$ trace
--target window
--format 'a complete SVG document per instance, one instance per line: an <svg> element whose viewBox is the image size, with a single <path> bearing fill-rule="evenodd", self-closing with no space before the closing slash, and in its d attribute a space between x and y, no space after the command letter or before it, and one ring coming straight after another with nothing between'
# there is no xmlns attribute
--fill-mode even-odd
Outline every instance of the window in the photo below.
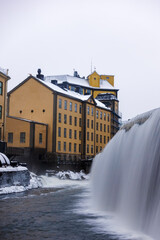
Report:
<svg viewBox="0 0 160 240"><path fill-rule="evenodd" d="M109 114L107 115L108 119L108 123L110 118L109 115Z"/></svg>
<svg viewBox="0 0 160 240"><path fill-rule="evenodd" d="M62 142L58 141L58 150L61 151L61 143Z"/></svg>
<svg viewBox="0 0 160 240"><path fill-rule="evenodd" d="M96 153L98 153L98 146L96 146Z"/></svg>
<svg viewBox="0 0 160 240"><path fill-rule="evenodd" d="M3 84L4 83L0 82L0 95L3 95Z"/></svg>
<svg viewBox="0 0 160 240"><path fill-rule="evenodd" d="M107 141L109 142L109 137L107 137Z"/></svg>
<svg viewBox="0 0 160 240"><path fill-rule="evenodd" d="M69 152L71 152L71 143L69 143Z"/></svg>
<svg viewBox="0 0 160 240"><path fill-rule="evenodd" d="M74 142L74 152L78 151L76 150L77 146L76 142L75 144Z"/></svg>
<svg viewBox="0 0 160 240"><path fill-rule="evenodd" d="M79 105L79 113L82 113L82 105Z"/></svg>
<svg viewBox="0 0 160 240"><path fill-rule="evenodd" d="M106 144L106 136L104 136L104 144Z"/></svg>
<svg viewBox="0 0 160 240"><path fill-rule="evenodd" d="M81 152L81 144L79 144L79 152Z"/></svg>
<svg viewBox="0 0 160 240"><path fill-rule="evenodd" d="M91 141L93 141L93 133L91 133Z"/></svg>
<svg viewBox="0 0 160 240"><path fill-rule="evenodd" d="M100 112L100 119L102 119L102 112Z"/></svg>
<svg viewBox="0 0 160 240"><path fill-rule="evenodd" d="M102 123L100 123L100 131L102 131Z"/></svg>
<svg viewBox="0 0 160 240"><path fill-rule="evenodd" d="M8 143L13 143L13 133L11 132L9 133L8 134Z"/></svg>
<svg viewBox="0 0 160 240"><path fill-rule="evenodd" d="M87 119L87 128L89 128L89 119Z"/></svg>
<svg viewBox="0 0 160 240"><path fill-rule="evenodd" d="M70 111L72 111L72 102L70 102Z"/></svg>
<svg viewBox="0 0 160 240"><path fill-rule="evenodd" d="M89 142L89 132L87 132L87 139Z"/></svg>
<svg viewBox="0 0 160 240"><path fill-rule="evenodd" d="M67 130L68 129L64 128L64 138L68 137L67 136Z"/></svg>
<svg viewBox="0 0 160 240"><path fill-rule="evenodd" d="M59 108L62 108L62 99L59 99Z"/></svg>
<svg viewBox="0 0 160 240"><path fill-rule="evenodd" d="M79 127L83 126L82 125L82 120L83 119L79 118Z"/></svg>
<svg viewBox="0 0 160 240"><path fill-rule="evenodd" d="M88 105L87 109L87 113L89 116L90 112L90 107Z"/></svg>
<svg viewBox="0 0 160 240"><path fill-rule="evenodd" d="M25 132L21 132L20 135L20 143L25 143Z"/></svg>
<svg viewBox="0 0 160 240"><path fill-rule="evenodd" d="M93 120L91 120L91 127L93 130Z"/></svg>
<svg viewBox="0 0 160 240"><path fill-rule="evenodd" d="M104 124L104 132L106 132L106 124Z"/></svg>
<svg viewBox="0 0 160 240"><path fill-rule="evenodd" d="M91 115L93 116L94 115L93 106L91 109Z"/></svg>
<svg viewBox="0 0 160 240"><path fill-rule="evenodd" d="M61 122L61 113L59 113L59 118L58 119L60 124Z"/></svg>
<svg viewBox="0 0 160 240"><path fill-rule="evenodd" d="M77 139L77 130L74 130L74 139Z"/></svg>
<svg viewBox="0 0 160 240"><path fill-rule="evenodd" d="M0 119L2 119L2 106L0 104Z"/></svg>
<svg viewBox="0 0 160 240"><path fill-rule="evenodd" d="M65 100L64 103L64 109L67 110L67 100Z"/></svg>
<svg viewBox="0 0 160 240"><path fill-rule="evenodd" d="M93 154L93 145L91 145L91 154Z"/></svg>
<svg viewBox="0 0 160 240"><path fill-rule="evenodd" d="M77 104L75 102L75 112L77 112Z"/></svg>
<svg viewBox="0 0 160 240"><path fill-rule="evenodd" d="M0 141L2 137L2 129L0 127Z"/></svg>
<svg viewBox="0 0 160 240"><path fill-rule="evenodd" d="M89 144L87 144L87 153L89 153Z"/></svg>
<svg viewBox="0 0 160 240"><path fill-rule="evenodd" d="M104 113L104 120L106 120L106 113Z"/></svg>
<svg viewBox="0 0 160 240"><path fill-rule="evenodd" d="M82 136L82 134L80 130L79 132L79 140L81 140Z"/></svg>
<svg viewBox="0 0 160 240"><path fill-rule="evenodd" d="M102 143L102 135L100 135L100 143Z"/></svg>
<svg viewBox="0 0 160 240"><path fill-rule="evenodd" d="M109 124L108 126L108 134L109 132Z"/></svg>
<svg viewBox="0 0 160 240"><path fill-rule="evenodd" d="M39 144L42 144L42 133L39 133Z"/></svg>
<svg viewBox="0 0 160 240"><path fill-rule="evenodd" d="M102 148L100 145L100 150L101 152Z"/></svg>
<svg viewBox="0 0 160 240"><path fill-rule="evenodd" d="M96 141L98 144L98 134L96 134Z"/></svg>
<svg viewBox="0 0 160 240"><path fill-rule="evenodd" d="M69 129L69 137L71 140L72 136L72 129Z"/></svg>
<svg viewBox="0 0 160 240"><path fill-rule="evenodd" d="M64 151L66 151L66 142L64 142Z"/></svg>
<svg viewBox="0 0 160 240"><path fill-rule="evenodd" d="M96 129L98 132L98 123L96 123Z"/></svg>
<svg viewBox="0 0 160 240"><path fill-rule="evenodd" d="M96 113L96 117L98 120L99 113L97 109Z"/></svg>
<svg viewBox="0 0 160 240"><path fill-rule="evenodd" d="M75 117L74 120L74 125L77 126L77 117Z"/></svg>
<svg viewBox="0 0 160 240"><path fill-rule="evenodd" d="M61 137L61 127L58 127L58 137Z"/></svg>
<svg viewBox="0 0 160 240"><path fill-rule="evenodd" d="M69 124L72 125L72 116L69 116Z"/></svg>
<svg viewBox="0 0 160 240"><path fill-rule="evenodd" d="M64 124L67 124L67 116L68 115L64 114Z"/></svg>

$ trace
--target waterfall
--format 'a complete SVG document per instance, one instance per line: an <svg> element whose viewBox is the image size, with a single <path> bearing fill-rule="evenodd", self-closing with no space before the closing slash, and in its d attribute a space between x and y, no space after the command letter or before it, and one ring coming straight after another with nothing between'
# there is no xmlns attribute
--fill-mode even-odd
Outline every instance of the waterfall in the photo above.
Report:
<svg viewBox="0 0 160 240"><path fill-rule="evenodd" d="M94 203L97 209L104 211L113 213L115 215L125 223L131 229L145 233L157 240L160 240L160 158L160 108L159 108L139 116L131 120L123 126L107 145L102 152L95 157L92 168L91 173L92 192Z"/></svg>

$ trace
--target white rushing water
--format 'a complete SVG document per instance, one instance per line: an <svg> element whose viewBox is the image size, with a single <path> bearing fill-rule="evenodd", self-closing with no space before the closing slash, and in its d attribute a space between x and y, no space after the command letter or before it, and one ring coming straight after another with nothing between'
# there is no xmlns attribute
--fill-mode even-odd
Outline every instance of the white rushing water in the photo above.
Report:
<svg viewBox="0 0 160 240"><path fill-rule="evenodd" d="M104 212L108 212L115 215L126 227L133 230L142 232L157 240L160 240L160 230L159 226L160 218L160 108L153 111L142 115L132 120L118 132L102 152L95 157L92 168L91 174L92 192L94 204L97 210Z"/></svg>

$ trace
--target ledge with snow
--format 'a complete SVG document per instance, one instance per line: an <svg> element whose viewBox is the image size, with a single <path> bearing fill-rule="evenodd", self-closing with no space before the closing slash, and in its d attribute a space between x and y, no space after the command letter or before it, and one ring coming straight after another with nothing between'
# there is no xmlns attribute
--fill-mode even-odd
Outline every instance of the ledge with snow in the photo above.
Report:
<svg viewBox="0 0 160 240"><path fill-rule="evenodd" d="M0 188L8 187L13 186L28 186L30 182L30 174L28 170L25 166L21 166L17 164L14 163L13 167L12 164L8 158L2 153L0 153Z"/></svg>

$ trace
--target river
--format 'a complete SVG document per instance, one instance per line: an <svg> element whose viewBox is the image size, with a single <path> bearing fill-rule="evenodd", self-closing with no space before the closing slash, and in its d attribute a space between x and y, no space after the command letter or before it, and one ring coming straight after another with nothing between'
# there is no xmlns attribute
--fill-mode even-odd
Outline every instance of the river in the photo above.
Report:
<svg viewBox="0 0 160 240"><path fill-rule="evenodd" d="M145 237L131 232L113 223L113 219L109 214L97 212L91 208L90 189L90 185L88 180L79 181L71 180L61 180L55 177L51 177L41 176L42 185L40 188L32 189L23 192L0 195L0 240L41 240L45 239L62 240L109 240L113 239L118 240L128 240L132 239L136 240L145 239Z"/></svg>

